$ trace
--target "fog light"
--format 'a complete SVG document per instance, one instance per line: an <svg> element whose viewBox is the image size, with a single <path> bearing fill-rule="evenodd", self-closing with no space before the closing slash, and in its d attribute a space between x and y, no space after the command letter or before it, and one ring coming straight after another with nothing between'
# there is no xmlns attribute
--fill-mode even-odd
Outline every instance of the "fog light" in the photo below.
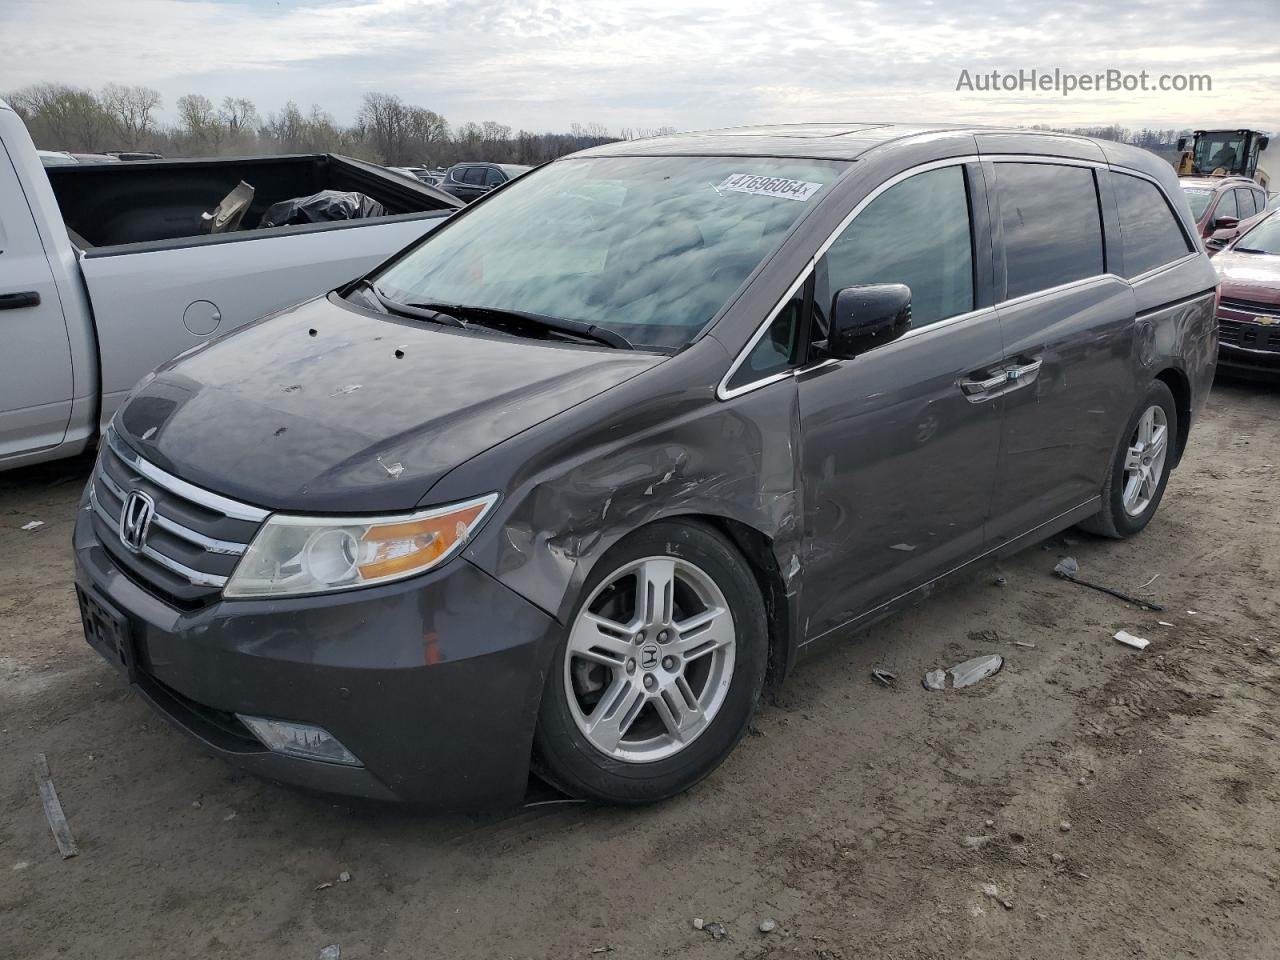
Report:
<svg viewBox="0 0 1280 960"><path fill-rule="evenodd" d="M236 715L265 746L274 752L314 760L351 765L362 765L360 761L327 731L317 726L242 715Z"/></svg>

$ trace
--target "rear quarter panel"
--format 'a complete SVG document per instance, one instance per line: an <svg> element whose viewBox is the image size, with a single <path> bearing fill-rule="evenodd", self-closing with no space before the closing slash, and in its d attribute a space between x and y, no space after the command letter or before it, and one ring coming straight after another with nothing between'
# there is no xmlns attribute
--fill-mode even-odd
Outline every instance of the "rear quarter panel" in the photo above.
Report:
<svg viewBox="0 0 1280 960"><path fill-rule="evenodd" d="M295 233L183 245L174 244L142 250L107 248L82 257L81 266L94 310L100 356L102 400L100 424L104 426L133 385L148 372L178 354L272 312L326 292L361 275L442 222L441 218L412 218Z"/></svg>

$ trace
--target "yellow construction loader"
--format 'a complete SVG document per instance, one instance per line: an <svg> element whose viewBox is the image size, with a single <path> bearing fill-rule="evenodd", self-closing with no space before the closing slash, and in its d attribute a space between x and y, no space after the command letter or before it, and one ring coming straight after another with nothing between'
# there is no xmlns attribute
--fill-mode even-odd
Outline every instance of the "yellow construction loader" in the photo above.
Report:
<svg viewBox="0 0 1280 960"><path fill-rule="evenodd" d="M1191 137L1183 137L1177 142L1180 155L1177 171L1179 176L1196 176L1211 177L1242 176L1254 180L1265 189L1270 189L1271 177L1267 170L1269 134L1261 131L1245 129L1195 130Z"/></svg>

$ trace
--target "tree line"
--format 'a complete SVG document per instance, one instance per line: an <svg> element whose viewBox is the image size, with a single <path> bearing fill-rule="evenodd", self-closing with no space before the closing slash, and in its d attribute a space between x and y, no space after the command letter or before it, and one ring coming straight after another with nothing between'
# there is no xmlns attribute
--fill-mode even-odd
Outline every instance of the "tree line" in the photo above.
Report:
<svg viewBox="0 0 1280 960"><path fill-rule="evenodd" d="M399 95L377 92L366 93L353 123L345 126L316 104L304 112L294 100L266 116L247 98L223 97L218 103L203 94L186 94L175 101L176 120L165 122L161 115L164 105L160 92L146 86L108 84L97 91L56 83L38 83L3 95L24 121L38 148L73 152L150 151L169 157L222 156L304 153L338 153L389 165L447 166L457 162L480 160L534 165L599 144L674 132L674 128L625 128L615 135L599 123L571 124L567 133L536 133L492 121L451 124L435 111L406 102Z"/></svg>

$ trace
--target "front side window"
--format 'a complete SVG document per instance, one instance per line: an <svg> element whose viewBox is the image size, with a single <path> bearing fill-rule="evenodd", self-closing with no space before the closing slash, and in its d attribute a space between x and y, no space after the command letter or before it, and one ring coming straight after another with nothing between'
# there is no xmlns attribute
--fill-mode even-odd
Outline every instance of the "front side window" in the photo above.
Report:
<svg viewBox="0 0 1280 960"><path fill-rule="evenodd" d="M997 163L995 167L999 207L1004 239L1007 283L1006 297L1010 299L1104 273L1105 269L1100 210L1092 168L1051 164Z"/></svg>
<svg viewBox="0 0 1280 960"><path fill-rule="evenodd" d="M1256 205L1253 192L1249 190L1236 190L1236 197L1239 214L1239 219L1246 219L1253 216L1257 211Z"/></svg>
<svg viewBox="0 0 1280 960"><path fill-rule="evenodd" d="M815 322L814 339L826 338L826 319L837 291L849 286L900 282L910 288L912 296L912 327L922 327L974 309L973 249L965 171L959 164L917 174L887 189L866 206L842 233L818 264L814 302Z"/></svg>
<svg viewBox="0 0 1280 960"><path fill-rule="evenodd" d="M1225 217L1238 218L1238 208L1235 199L1235 191L1231 190L1224 192L1215 210L1214 215L1215 221Z"/></svg>
<svg viewBox="0 0 1280 960"><path fill-rule="evenodd" d="M1185 256L1191 249L1174 213L1157 187L1148 181L1125 174L1113 173L1111 178L1116 197L1121 230L1125 276L1131 278L1159 266Z"/></svg>
<svg viewBox="0 0 1280 960"><path fill-rule="evenodd" d="M503 174L498 170L494 168L486 168L485 177L485 186L494 187L499 185L505 182Z"/></svg>
<svg viewBox="0 0 1280 960"><path fill-rule="evenodd" d="M386 295L400 301L481 306L583 321L616 333L637 345L676 349L693 339L716 315L757 266L770 255L796 221L819 202L847 166L845 162L751 157L594 157L558 161L519 177L481 204L458 215L373 280Z"/></svg>
<svg viewBox="0 0 1280 960"><path fill-rule="evenodd" d="M463 182L470 185L483 185L486 171L483 167L474 166L466 169L463 175Z"/></svg>

